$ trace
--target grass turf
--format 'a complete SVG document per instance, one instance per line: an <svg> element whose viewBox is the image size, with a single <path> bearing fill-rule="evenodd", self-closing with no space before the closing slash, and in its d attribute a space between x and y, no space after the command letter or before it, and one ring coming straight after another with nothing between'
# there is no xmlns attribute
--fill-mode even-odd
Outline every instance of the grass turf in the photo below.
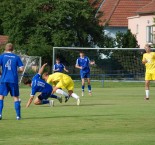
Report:
<svg viewBox="0 0 155 145"><path fill-rule="evenodd" d="M86 92L86 97L81 97L81 106L76 106L75 100L71 98L68 103L59 104L57 100L55 100L55 107L53 108L48 107L48 105L42 106L36 106L32 104L27 110L25 107L25 105L29 96L30 89L26 88L21 88L22 108L22 120L18 121L15 120L15 112L13 106L12 99L9 97L6 98L3 116L3 120L0 121L0 145L69 145L155 145L155 126L154 122L155 118L155 97L154 99L155 94L154 87L152 87L151 96L151 101L144 101L144 88L139 84L137 85L133 84L133 88L131 84L126 83L121 85L118 83L111 84L111 87L109 87L107 82L107 87L103 88L93 88L93 96L89 97ZM75 91L80 95L80 89L76 87Z"/></svg>

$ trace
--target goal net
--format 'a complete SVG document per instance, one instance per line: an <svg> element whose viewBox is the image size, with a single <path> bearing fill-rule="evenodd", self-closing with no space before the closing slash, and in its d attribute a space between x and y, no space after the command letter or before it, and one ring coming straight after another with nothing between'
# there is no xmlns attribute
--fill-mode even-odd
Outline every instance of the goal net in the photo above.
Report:
<svg viewBox="0 0 155 145"><path fill-rule="evenodd" d="M136 48L84 48L64 47L54 47L53 50L53 64L55 63L55 59L58 57L60 58L61 62L65 65L68 70L69 68L69 75L71 75L74 80L80 80L79 71L79 70L75 68L76 60L79 56L79 52L82 51L85 53L85 56L88 56L90 60L91 60L95 61L95 65L90 66L91 72L91 80L97 81L101 81L102 82L106 80L107 81L140 81L144 80L145 67L142 63L142 58L143 54L145 51L144 49Z"/></svg>
<svg viewBox="0 0 155 145"><path fill-rule="evenodd" d="M24 65L24 69L23 73L19 75L19 83L21 83L24 77L31 78L36 74L41 66L41 57L37 56L30 56L24 55L20 55L20 57Z"/></svg>

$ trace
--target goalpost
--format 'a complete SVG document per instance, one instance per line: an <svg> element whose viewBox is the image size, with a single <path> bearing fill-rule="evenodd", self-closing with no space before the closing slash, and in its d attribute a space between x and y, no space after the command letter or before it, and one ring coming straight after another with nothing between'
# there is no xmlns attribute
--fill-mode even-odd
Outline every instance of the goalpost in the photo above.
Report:
<svg viewBox="0 0 155 145"><path fill-rule="evenodd" d="M75 68L76 59L79 57L79 51L84 51L86 56L87 56L91 59L89 60L94 60L96 64L91 66L90 65L91 73L91 80L93 81L97 81L102 83L102 87L104 85L104 81L122 81L135 82L144 81L145 66L142 63L142 58L143 54L145 51L144 49L136 48L91 48L71 47L54 47L53 50L53 65L54 65L56 57L58 57L61 59L62 63L64 63L69 71L70 71L69 75L71 75L74 80L80 80L79 74L79 70ZM154 47L153 49L152 47L152 51L155 51Z"/></svg>
<svg viewBox="0 0 155 145"><path fill-rule="evenodd" d="M21 84L23 78L25 77L32 78L38 71L41 67L42 60L41 57L37 56L30 56L24 55L20 55L20 57L24 65L24 69L23 73L19 75L19 84Z"/></svg>

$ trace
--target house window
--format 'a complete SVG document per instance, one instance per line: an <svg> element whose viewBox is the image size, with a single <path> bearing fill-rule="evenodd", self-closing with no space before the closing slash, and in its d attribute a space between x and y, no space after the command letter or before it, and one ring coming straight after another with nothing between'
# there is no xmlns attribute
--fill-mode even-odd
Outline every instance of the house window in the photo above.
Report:
<svg viewBox="0 0 155 145"><path fill-rule="evenodd" d="M154 38L153 33L153 26L147 26L146 30L147 28L147 34L146 35L147 39L147 43L153 43L153 38L154 40L153 36Z"/></svg>

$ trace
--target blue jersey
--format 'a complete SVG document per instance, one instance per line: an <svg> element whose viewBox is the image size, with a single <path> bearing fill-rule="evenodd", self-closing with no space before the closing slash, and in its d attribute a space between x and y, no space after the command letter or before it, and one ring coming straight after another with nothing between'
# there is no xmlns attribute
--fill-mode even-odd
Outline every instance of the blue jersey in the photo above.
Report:
<svg viewBox="0 0 155 145"><path fill-rule="evenodd" d="M53 70L56 72L63 72L63 71L65 67L62 63L58 64L55 64Z"/></svg>
<svg viewBox="0 0 155 145"><path fill-rule="evenodd" d="M84 58L79 57L76 62L76 65L80 66L81 67L83 68L80 70L80 73L89 73L90 71L90 64L89 66L90 62L89 58L85 56Z"/></svg>
<svg viewBox="0 0 155 145"><path fill-rule="evenodd" d="M1 83L13 83L18 84L18 67L23 67L23 64L20 58L20 57L15 54L11 53L2 53L4 54L0 55L0 66L2 66L2 70Z"/></svg>
<svg viewBox="0 0 155 145"><path fill-rule="evenodd" d="M40 74L36 74L32 79L32 87L31 96L33 96L38 92L45 93L49 94L47 93L51 94L53 90L52 86L51 85L47 83L39 77L41 77L41 75Z"/></svg>

